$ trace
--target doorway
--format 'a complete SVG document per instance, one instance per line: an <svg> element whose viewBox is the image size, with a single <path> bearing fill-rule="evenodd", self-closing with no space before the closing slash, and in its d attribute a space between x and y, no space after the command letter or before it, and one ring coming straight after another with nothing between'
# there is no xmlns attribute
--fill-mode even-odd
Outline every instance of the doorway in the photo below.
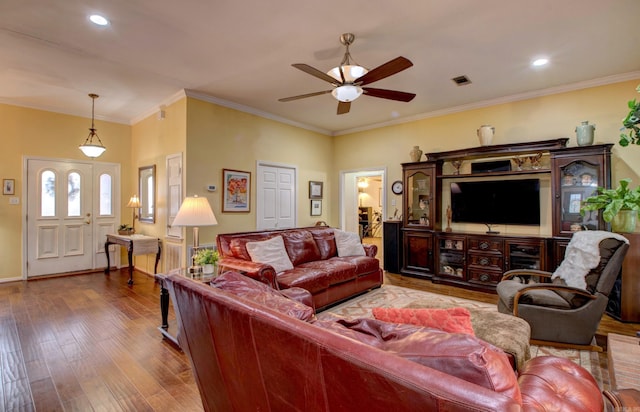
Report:
<svg viewBox="0 0 640 412"><path fill-rule="evenodd" d="M26 173L24 181L27 182L25 202L25 240L26 260L23 272L27 278L32 277L60 273L94 270L98 268L106 267L107 260L104 251L104 245L107 233L115 233L120 212L120 166L116 164L99 163L87 161L71 161L51 159L25 159Z"/></svg>
<svg viewBox="0 0 640 412"><path fill-rule="evenodd" d="M366 169L346 172L342 172L341 209L341 225L342 229L349 232L358 233L365 243L377 244L380 256L382 246L382 224L385 214L386 194L383 189L386 185L386 169Z"/></svg>

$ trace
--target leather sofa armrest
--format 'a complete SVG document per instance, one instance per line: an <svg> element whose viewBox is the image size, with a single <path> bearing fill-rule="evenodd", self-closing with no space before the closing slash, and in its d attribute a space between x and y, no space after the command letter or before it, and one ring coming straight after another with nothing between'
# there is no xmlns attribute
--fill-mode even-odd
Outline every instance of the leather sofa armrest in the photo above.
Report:
<svg viewBox="0 0 640 412"><path fill-rule="evenodd" d="M313 308L315 314L315 306L313 300L312 294L307 290L302 288L296 287L292 287L290 288L280 290L280 293L288 298L299 302L304 304L309 307Z"/></svg>
<svg viewBox="0 0 640 412"><path fill-rule="evenodd" d="M259 263L231 257L224 257L219 260L218 264L221 273L228 271L235 271L268 285L279 291L279 287L276 281L276 273L274 269L271 265Z"/></svg>
<svg viewBox="0 0 640 412"><path fill-rule="evenodd" d="M365 253L368 257L373 257L374 259L377 253L378 249L377 245L371 244L363 244L363 246Z"/></svg>

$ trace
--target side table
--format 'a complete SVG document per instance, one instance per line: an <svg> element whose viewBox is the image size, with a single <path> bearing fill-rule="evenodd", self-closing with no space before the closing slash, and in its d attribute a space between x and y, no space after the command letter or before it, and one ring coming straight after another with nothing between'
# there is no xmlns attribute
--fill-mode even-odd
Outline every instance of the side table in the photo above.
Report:
<svg viewBox="0 0 640 412"><path fill-rule="evenodd" d="M158 328L163 338L167 340L176 347L180 349L180 346L176 335L170 331L168 317L170 298L168 289L164 286L164 279L168 276L175 274L178 274L200 282L207 283L214 279L215 274L194 275L189 273L188 270L183 268L184 269L175 269L166 274L155 274L155 279L160 283L160 302L161 324ZM180 325L175 325L176 332Z"/></svg>
<svg viewBox="0 0 640 412"><path fill-rule="evenodd" d="M107 266L105 270L105 274L110 274L110 260L109 245L114 244L126 247L128 256L129 276L128 284L133 285L133 256L155 253L156 255L154 270L154 273L157 273L157 268L161 253L161 240L157 238L148 236L135 234L131 235L106 234L107 239L105 243L105 252L107 260Z"/></svg>

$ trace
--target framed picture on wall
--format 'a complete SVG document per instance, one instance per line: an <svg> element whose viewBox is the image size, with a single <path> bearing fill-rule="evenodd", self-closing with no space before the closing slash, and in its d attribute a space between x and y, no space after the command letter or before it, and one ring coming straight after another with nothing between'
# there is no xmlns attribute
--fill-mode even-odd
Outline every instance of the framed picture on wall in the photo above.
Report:
<svg viewBox="0 0 640 412"><path fill-rule="evenodd" d="M3 195L14 195L15 193L15 179L3 179Z"/></svg>
<svg viewBox="0 0 640 412"><path fill-rule="evenodd" d="M322 199L323 195L323 182L313 181L309 181L309 198L312 199Z"/></svg>
<svg viewBox="0 0 640 412"><path fill-rule="evenodd" d="M312 199L311 202L311 206L310 215L313 216L321 216L322 212L322 200L316 199Z"/></svg>
<svg viewBox="0 0 640 412"><path fill-rule="evenodd" d="M222 212L250 212L250 185L251 173L247 172L227 169L223 169L223 197Z"/></svg>

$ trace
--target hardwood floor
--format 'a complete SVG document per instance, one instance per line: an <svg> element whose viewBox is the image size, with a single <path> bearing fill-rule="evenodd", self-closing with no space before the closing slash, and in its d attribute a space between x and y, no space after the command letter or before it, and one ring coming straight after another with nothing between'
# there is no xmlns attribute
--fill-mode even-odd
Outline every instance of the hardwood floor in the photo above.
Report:
<svg viewBox="0 0 640 412"><path fill-rule="evenodd" d="M85 411L98 410L121 411L201 411L202 407L187 357L161 338L157 328L160 322L159 305L160 288L152 277L135 271L133 288L127 285L128 271L122 270L105 277L103 272L0 284L0 411ZM386 273L385 283L494 303L494 295L434 284L429 281ZM640 324L624 324L605 316L597 333L605 335L609 332L632 335L640 328Z"/></svg>
<svg viewBox="0 0 640 412"><path fill-rule="evenodd" d="M157 327L160 323L159 310L159 286L152 277L135 271L133 288L127 285L128 270L114 271L108 276L97 273L0 284L0 375L2 383L0 387L0 411L84 411L99 410L122 411L146 411L161 410L202 411L201 401L186 356L161 339Z"/></svg>

